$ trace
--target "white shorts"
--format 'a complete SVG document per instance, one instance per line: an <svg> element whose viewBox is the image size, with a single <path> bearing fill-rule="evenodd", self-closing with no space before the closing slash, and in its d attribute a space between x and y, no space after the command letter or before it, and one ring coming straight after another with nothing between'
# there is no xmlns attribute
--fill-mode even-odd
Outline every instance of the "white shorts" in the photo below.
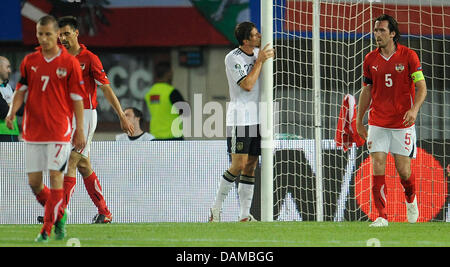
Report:
<svg viewBox="0 0 450 267"><path fill-rule="evenodd" d="M411 158L415 158L417 153L416 144L416 133L414 125L408 128L402 129L394 129L378 127L378 126L369 125L367 143L368 149L370 153L377 152L382 152L396 154L410 157Z"/></svg>
<svg viewBox="0 0 450 267"><path fill-rule="evenodd" d="M88 109L84 109L84 134L86 141L86 146L80 151L76 151L86 158L89 157L90 151L90 147L94 134L97 124L97 111L95 110ZM76 128L76 120L74 115L72 126L73 125L72 139Z"/></svg>
<svg viewBox="0 0 450 267"><path fill-rule="evenodd" d="M26 173L39 172L49 170L55 170L60 171L64 173L67 171L68 161L70 156L71 148L71 143L52 143L48 144L26 143L25 146L25 167Z"/></svg>

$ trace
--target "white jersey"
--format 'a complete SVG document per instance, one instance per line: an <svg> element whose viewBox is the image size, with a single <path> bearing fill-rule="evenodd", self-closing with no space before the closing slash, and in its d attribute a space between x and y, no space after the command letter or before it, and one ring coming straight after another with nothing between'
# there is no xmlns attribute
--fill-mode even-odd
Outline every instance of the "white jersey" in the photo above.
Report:
<svg viewBox="0 0 450 267"><path fill-rule="evenodd" d="M6 87L0 86L0 93L2 97L6 102L8 104L10 104L12 102L13 94L13 90L9 84L7 84Z"/></svg>
<svg viewBox="0 0 450 267"><path fill-rule="evenodd" d="M255 125L260 123L259 116L260 90L260 84L259 77L251 91L247 91L240 87L239 83L250 73L254 66L260 49L255 48L252 55L248 55L239 48L237 48L228 53L225 59L226 74L228 82L230 98L230 102L227 109L227 115L226 126L234 126Z"/></svg>
<svg viewBox="0 0 450 267"><path fill-rule="evenodd" d="M145 131L142 135L137 138L130 137L125 133L117 135L116 136L116 141L150 141L156 138L152 135L146 132Z"/></svg>

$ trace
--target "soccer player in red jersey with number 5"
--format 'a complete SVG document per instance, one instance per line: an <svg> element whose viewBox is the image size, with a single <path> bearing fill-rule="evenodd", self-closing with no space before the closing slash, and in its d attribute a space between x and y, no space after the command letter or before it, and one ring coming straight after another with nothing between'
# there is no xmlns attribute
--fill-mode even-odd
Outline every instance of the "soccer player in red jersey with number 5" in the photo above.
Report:
<svg viewBox="0 0 450 267"><path fill-rule="evenodd" d="M416 139L415 122L420 108L426 97L427 89L420 61L416 53L412 50L398 43L400 36L397 20L390 16L385 14L375 19L374 35L378 48L366 55L363 65L363 88L359 98L358 109L356 123L358 134L366 140L372 161L373 175L373 184L372 188L374 200L379 216L370 226L375 227L381 227L388 226L386 207L386 193L385 173L387 154L391 152L395 160L395 165L401 179L401 183L405 190L407 216L409 223L415 223L419 217L418 202L415 190L415 175L411 170L411 158L415 158L417 152L416 145ZM368 132L363 124L364 115L369 108Z"/></svg>
<svg viewBox="0 0 450 267"><path fill-rule="evenodd" d="M76 58L69 54L65 48L57 45L58 35L58 25L56 19L51 16L44 16L37 22L36 35L40 46L37 51L26 56L20 65L21 78L17 85L11 106L6 119L7 126L12 129L16 112L24 102L27 93L23 121L23 138L25 142L25 169L28 176L28 182L39 203L44 206L45 210L43 227L36 239L37 242L47 242L54 224L56 239L63 239L65 235L65 223L68 215L63 208L63 174L67 168L71 148L72 120L75 113L76 127L72 142L77 149L82 149L85 145L85 139L83 133L83 100L86 96L80 67ZM50 189L43 184L43 173L49 169L50 179Z"/></svg>

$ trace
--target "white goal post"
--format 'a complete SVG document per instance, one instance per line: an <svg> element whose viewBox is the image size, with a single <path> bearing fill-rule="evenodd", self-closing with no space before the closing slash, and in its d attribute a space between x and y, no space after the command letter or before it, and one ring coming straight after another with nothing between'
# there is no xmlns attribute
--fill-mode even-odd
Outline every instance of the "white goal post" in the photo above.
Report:
<svg viewBox="0 0 450 267"><path fill-rule="evenodd" d="M371 192L371 165L366 145L358 147L354 144L347 150L337 147L334 140L340 111L345 95L353 95L357 101L362 85L362 65L365 55L376 48L372 35L374 20L382 14L389 14L396 18L399 23L401 35L400 43L414 50L421 61L428 89L428 95L416 122L418 154L411 164L416 174L416 187L421 215L418 222L433 221L450 221L449 173L450 169L450 76L450 2L446 0L261 0L261 23L262 45L271 42L276 51L275 59L264 64L262 75L262 102L270 104L261 115L271 127L263 133L261 172L261 220L356 221L373 220L376 214ZM388 155L387 168L388 215L390 221L406 221L402 188L394 166L392 157Z"/></svg>

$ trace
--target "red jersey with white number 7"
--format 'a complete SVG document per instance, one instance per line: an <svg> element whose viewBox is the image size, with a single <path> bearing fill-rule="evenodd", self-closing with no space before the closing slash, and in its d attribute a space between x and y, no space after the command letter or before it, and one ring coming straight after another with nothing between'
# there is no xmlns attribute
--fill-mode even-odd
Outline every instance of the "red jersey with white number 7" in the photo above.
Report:
<svg viewBox="0 0 450 267"><path fill-rule="evenodd" d="M367 54L364 61L363 66L364 86L371 85L371 101L369 115L369 125L373 125L386 128L406 128L403 124L403 116L413 106L415 98L415 92L414 75L419 72L422 78L422 68L417 54L412 50L403 45L397 44L397 48L394 54L390 58L385 58L381 53L379 48Z"/></svg>
<svg viewBox="0 0 450 267"><path fill-rule="evenodd" d="M23 138L26 142L37 143L69 143L71 139L73 111L73 100L82 100L86 95L79 62L74 56L70 55L64 47L59 46L60 50L58 54L52 59L45 59L42 53L42 49L38 46L37 51L26 56L23 60L20 67L21 74L21 78L15 90L26 90L28 94L26 100L23 121Z"/></svg>

